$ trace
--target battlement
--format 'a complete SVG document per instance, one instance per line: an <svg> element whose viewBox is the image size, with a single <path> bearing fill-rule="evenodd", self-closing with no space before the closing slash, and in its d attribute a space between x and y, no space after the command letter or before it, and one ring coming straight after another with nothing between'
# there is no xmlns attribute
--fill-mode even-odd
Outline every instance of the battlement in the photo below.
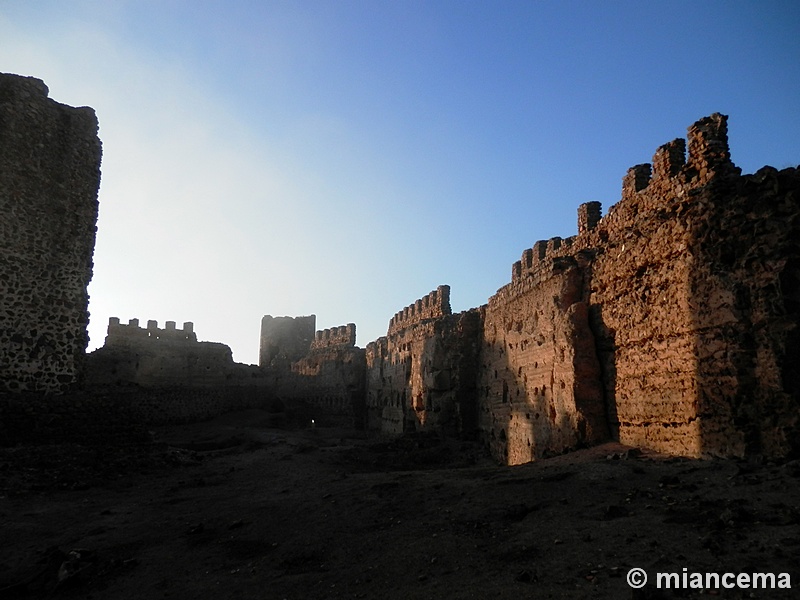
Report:
<svg viewBox="0 0 800 600"><path fill-rule="evenodd" d="M602 216L600 202L587 202L578 207L578 235L564 239L557 237L536 242L533 247L523 251L521 259L512 265L512 283L523 277L545 278L554 259L574 255L579 251L598 247L608 235L626 226L622 214L630 215L656 208L668 197L681 197L690 189L702 187L718 176L739 175L741 171L731 162L727 133L727 116L715 113L698 121L688 128L688 158L686 139L678 138L660 146L656 151L651 162L632 166L623 178L621 201L612 207L606 216ZM599 239L595 232L600 228L604 232Z"/></svg>
<svg viewBox="0 0 800 600"><path fill-rule="evenodd" d="M676 187L682 185L687 185L695 187L705 185L716 176L730 174L740 175L740 170L731 162L727 131L727 116L719 113L715 113L698 121L688 128L688 159L686 155L687 143L685 139L678 138L658 148L652 160L652 164L646 163L631 167L623 178L622 195L623 200L635 196L655 183L665 187Z"/></svg>
<svg viewBox="0 0 800 600"><path fill-rule="evenodd" d="M512 268L512 282L526 275L537 272L549 265L554 258L570 254L577 240L576 235L567 238L555 237L548 240L537 241L532 248L524 250L520 261L515 262ZM580 206L579 213L579 220L582 215L581 211L586 214L585 204ZM597 206L596 211L599 219L599 202L589 203ZM591 219L595 219L592 214Z"/></svg>
<svg viewBox="0 0 800 600"><path fill-rule="evenodd" d="M356 326L353 322L346 325L316 331L314 339L311 343L311 350L317 350L338 347L354 347L356 339Z"/></svg>
<svg viewBox="0 0 800 600"><path fill-rule="evenodd" d="M602 206L600 202L596 201L584 203L578 207L578 235L587 233L595 228L601 219L602 215Z"/></svg>
<svg viewBox="0 0 800 600"><path fill-rule="evenodd" d="M133 341L154 341L158 340L167 341L188 342L193 343L198 341L191 322L185 322L182 329L178 330L175 321L166 321L164 329L159 329L157 320L148 320L146 329L139 326L139 319L130 319L128 324L122 324L118 317L110 317L105 344L109 346L124 344L129 344Z"/></svg>
<svg viewBox="0 0 800 600"><path fill-rule="evenodd" d="M412 325L429 319L433 319L452 314L450 303L450 287L447 285L441 285L437 289L398 312L392 318L389 323L388 335L389 335L406 328Z"/></svg>

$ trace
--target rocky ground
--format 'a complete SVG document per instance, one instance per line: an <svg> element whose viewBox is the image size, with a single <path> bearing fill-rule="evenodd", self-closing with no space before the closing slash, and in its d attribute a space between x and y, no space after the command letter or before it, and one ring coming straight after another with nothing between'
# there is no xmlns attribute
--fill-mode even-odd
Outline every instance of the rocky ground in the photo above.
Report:
<svg viewBox="0 0 800 600"><path fill-rule="evenodd" d="M68 446L5 449L0 452L0 598L178 599L469 598L800 598L800 462L698 461L662 457L610 444L515 468L496 467L474 444L443 441L433 437L410 437L390 442L371 440L356 432L321 428L289 431L270 428L269 415L250 410L202 424L157 429L155 446L105 449ZM792 589L665 590L654 587L657 571L681 573L686 572L790 573ZM651 582L635 591L626 582L632 567L644 568Z"/></svg>

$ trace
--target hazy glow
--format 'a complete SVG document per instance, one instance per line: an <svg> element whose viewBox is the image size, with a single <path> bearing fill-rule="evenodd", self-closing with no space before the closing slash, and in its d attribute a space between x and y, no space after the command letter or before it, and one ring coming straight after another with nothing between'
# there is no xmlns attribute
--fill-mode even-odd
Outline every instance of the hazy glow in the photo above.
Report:
<svg viewBox="0 0 800 600"><path fill-rule="evenodd" d="M43 78L57 102L96 108L104 150L94 279L91 285L90 349L102 345L108 317L193 321L200 338L230 344L238 361L257 362L260 316L316 314L319 329L355 321L361 346L385 333L391 315L441 284L451 284L454 311L479 305L510 279L511 264L538 239L574 234L577 204L600 199L605 208L618 200L621 178L629 166L649 160L657 146L683 134L691 122L716 110L729 114L733 160L748 173L767 163L782 168L800 162L800 119L795 106L800 93L800 8L794 3L691 2L649 6L642 3L500 2L239 2L183 1L77 2L9 0L0 4L0 70Z"/></svg>

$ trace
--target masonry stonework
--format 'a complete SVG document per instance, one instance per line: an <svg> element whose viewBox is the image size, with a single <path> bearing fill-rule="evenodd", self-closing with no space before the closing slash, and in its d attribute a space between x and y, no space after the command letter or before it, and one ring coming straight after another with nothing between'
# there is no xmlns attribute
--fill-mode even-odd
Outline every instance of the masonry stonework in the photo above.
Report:
<svg viewBox="0 0 800 600"><path fill-rule="evenodd" d="M286 317L273 317L269 315L265 315L262 320L261 327L260 342L259 365L265 367L276 362L290 363L306 355L315 337L316 316Z"/></svg>
<svg viewBox="0 0 800 600"><path fill-rule="evenodd" d="M519 464L549 455L607 439L608 433L600 370L588 317L588 305L583 299L583 270L571 256L553 260L543 260L538 270L518 279L491 298L486 309L479 384L481 408L480 424L493 455L510 464Z"/></svg>
<svg viewBox="0 0 800 600"><path fill-rule="evenodd" d="M0 73L0 391L63 393L80 379L87 342L88 304L87 286L92 276L101 153L97 119L92 108L72 108L49 99L47 86L38 79Z"/></svg>
<svg viewBox="0 0 800 600"><path fill-rule="evenodd" d="M798 232L800 209L800 176L797 169L765 169L744 178L730 160L727 141L727 117L716 114L696 122L689 130L688 156L682 139L659 147L651 164L636 165L623 179L622 199L601 220L587 216L600 209L584 205L579 211L579 236L536 243L512 269L512 282L490 301L486 324L492 323L492 307L527 284L533 294L546 292L548 281L540 279L542 270L566 274L576 268L575 285L553 292L551 303L564 306L577 297L588 309L589 331L574 338L572 343L556 343L559 354L593 339L600 377L582 376L583 385L601 385L611 434L624 443L685 456L763 454L780 457L797 451L799 393L794 369L798 358ZM504 424L506 390L497 385L483 402L483 431L496 457L515 463L519 458L515 448L547 442L549 433L532 436L528 427L497 431L496 423ZM542 337L559 325L556 313L540 325L541 309L519 307L514 316L523 329L530 326ZM571 437L575 443L592 442L578 426ZM493 342L494 331L487 328L486 339ZM586 357L592 353L591 345L582 348ZM509 385L510 402L517 391ZM554 452L564 447L558 444L547 449ZM484 373L490 381L495 373Z"/></svg>
<svg viewBox="0 0 800 600"><path fill-rule="evenodd" d="M131 319L128 324L121 324L119 318L113 317L109 320L108 332L104 346L89 355L87 378L92 385L110 385L133 384L145 387L204 387L224 385L230 381L236 369L231 350L227 345L214 342L198 342L192 322L184 323L182 329L177 329L175 321L166 321L164 330L159 328L157 321L149 320L146 328L140 327L138 319Z"/></svg>
<svg viewBox="0 0 800 600"><path fill-rule="evenodd" d="M624 177L621 198L603 217L600 202L585 203L578 208L578 235L535 242L512 267L511 280L480 309L474 309L479 324L464 338L450 324L451 314L435 292L397 313L391 320L388 335L367 346L367 427L393 434L455 423L446 407L458 406L462 413L467 403L442 402L435 411L437 394L454 375L465 384L456 395L473 386L477 425L491 453L503 463L516 464L613 438L630 445L686 456L789 456L800 451L800 381L797 367L800 349L800 172L792 167L781 171L768 167L745 177L729 158L726 116L714 113L689 127L688 142L678 138L657 149L652 162L633 166ZM466 339L480 342L477 353L464 352Z"/></svg>
<svg viewBox="0 0 800 600"><path fill-rule="evenodd" d="M367 428L391 434L415 431L440 431L454 435L468 435L476 431L476 381L479 345L482 317L479 309L452 315L449 302L449 285L439 288L398 313L391 319L387 336L368 345L366 351L367 385Z"/></svg>
<svg viewBox="0 0 800 600"><path fill-rule="evenodd" d="M441 286L392 316L385 336L358 349L354 323L315 332L316 316L262 318L259 366L238 365L225 344L198 341L192 324L122 322L112 317L105 346L86 358L87 286L91 278L101 149L93 110L66 107L48 99L46 85L35 79L0 74L0 443L19 443L27 434L58 438L57 428L74 430L96 417L99 437L135 422L140 437L146 424L205 419L230 409L295 407L295 422L307 425L314 419L355 424L387 435L429 431L459 437L481 436L492 455L505 464L517 464L610 439L679 456L795 456L800 454L800 180L800 169L765 168L744 177L730 159L725 115L705 117L689 127L687 140L676 139L658 148L651 162L632 167L624 177L620 201L603 215L599 201L578 208L577 236L537 241L512 265L510 281L481 307L452 315L449 286ZM50 402L52 392L68 394Z"/></svg>
<svg viewBox="0 0 800 600"><path fill-rule="evenodd" d="M365 351L355 346L355 325L350 325L317 332L317 340L307 355L291 364L291 374L281 392L283 397L301 400L314 407L323 422L349 424L361 428L364 422L364 405L366 378L365 371ZM335 331L338 337L330 335L326 339L325 332Z"/></svg>

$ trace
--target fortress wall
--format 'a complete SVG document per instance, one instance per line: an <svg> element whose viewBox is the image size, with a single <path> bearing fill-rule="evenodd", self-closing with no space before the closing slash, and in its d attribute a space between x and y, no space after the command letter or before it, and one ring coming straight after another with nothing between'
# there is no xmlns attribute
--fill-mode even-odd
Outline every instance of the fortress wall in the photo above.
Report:
<svg viewBox="0 0 800 600"><path fill-rule="evenodd" d="M388 337L384 336L368 344L365 350L366 376L365 407L365 428L370 431L383 431L383 412L385 407L389 407L393 399L393 395L386 378L385 370L388 366Z"/></svg>
<svg viewBox="0 0 800 600"><path fill-rule="evenodd" d="M139 319L131 319L128 324L120 324L119 318L113 317L109 320L108 332L104 346L87 356L87 382L92 385L107 385L134 384L145 387L165 387L184 386L192 388L220 386L230 381L236 386L240 382L232 375L236 369L231 350L227 345L211 342L198 342L192 322L184 323L183 328L178 330L174 321L167 321L164 329L158 328L158 322L150 319L146 328L139 327Z"/></svg>
<svg viewBox="0 0 800 600"><path fill-rule="evenodd" d="M797 367L800 362L800 169L776 170L767 166L755 174L726 181L706 188L691 214L693 225L693 252L697 257L689 282L693 304L693 321L697 333L695 347L697 360L698 410L704 453L783 457L800 451L800 380Z"/></svg>
<svg viewBox="0 0 800 600"><path fill-rule="evenodd" d="M274 317L266 315L262 318L260 338L259 366L265 367L277 361L287 364L299 359L307 354L315 337L316 315L296 317Z"/></svg>
<svg viewBox="0 0 800 600"><path fill-rule="evenodd" d="M715 113L689 127L688 154L684 162L684 140L676 140L657 149L649 179L647 166L634 167L623 180L623 197L610 220L602 219L594 233L605 246L592 265L591 304L609 405L615 412L613 422L623 443L657 449L671 454L737 456L757 454L785 455L797 430L799 393L786 379L798 323L798 313L788 297L796 275L799 204L797 169L767 169L743 178L731 160L727 140L727 117Z"/></svg>
<svg viewBox="0 0 800 600"><path fill-rule="evenodd" d="M696 404L697 395L695 337L689 279L696 260L691 251L692 227L677 207L689 198L679 181L674 188L649 189L642 186L642 174L650 171L640 165L630 170L624 181L623 198L593 231L598 249L591 264L591 282L588 288L592 328L597 340L597 350L602 370L611 428L623 443L683 455L696 456L701 453L700 433Z"/></svg>
<svg viewBox="0 0 800 600"><path fill-rule="evenodd" d="M480 426L492 454L501 462L512 465L526 462L607 439L608 434L599 367L588 319L588 305L582 301L584 272L575 260L563 258L549 261L547 268L515 281L490 299L485 311L479 382Z"/></svg>
<svg viewBox="0 0 800 600"><path fill-rule="evenodd" d="M79 380L88 339L87 284L91 281L98 205L97 196L100 179L101 143L97 136L98 126L93 109L67 107L48 98L48 88L38 79L0 73L0 299L0 391L64 392Z"/></svg>
<svg viewBox="0 0 800 600"><path fill-rule="evenodd" d="M307 356L291 364L291 371L277 390L279 397L303 401L309 405L318 423L337 423L345 425L355 425L359 428L363 427L365 415L365 405L366 365L364 349L344 344L314 348Z"/></svg>
<svg viewBox="0 0 800 600"><path fill-rule="evenodd" d="M86 358L87 285L91 277L101 150L93 110L66 107L47 99L47 86L35 79L0 74L0 406L0 445L29 441L104 440L127 431L135 439L146 425L207 419L230 410L293 405L300 418L359 423L387 434L429 430L467 437L479 429L495 457L512 465L608 439L682 456L792 456L800 452L800 182L800 169L765 169L744 177L731 161L727 140L727 117L715 113L690 126L687 140L676 139L658 148L651 163L634 165L623 178L621 199L603 215L599 201L579 206L577 236L537 241L512 266L511 281L480 307L453 316L446 285L401 310L390 320L387 334L361 350L355 346L355 324L315 332L315 316L262 318L259 368L234 364L227 345L198 341L192 324L123 323L112 317L105 346ZM73 389L85 372L86 391Z"/></svg>
<svg viewBox="0 0 800 600"><path fill-rule="evenodd" d="M349 324L337 327L316 331L315 335L310 347L312 351L340 346L349 347L354 347L356 340L356 325L350 322Z"/></svg>
<svg viewBox="0 0 800 600"><path fill-rule="evenodd" d="M366 406L368 428L390 434L414 431L444 431L454 435L471 435L477 428L476 406L477 360L482 319L481 311L476 309L455 315L450 314L448 286L441 286L436 290L414 305L414 311L408 308L391 320L387 336L369 344L366 350L367 373Z"/></svg>
<svg viewBox="0 0 800 600"><path fill-rule="evenodd" d="M197 342L197 337L194 331L193 322L185 322L180 330L176 328L176 321L167 321L163 330L159 328L156 320L148 320L146 328L140 328L138 319L130 319L128 324L121 324L120 319L116 317L110 317L104 346L123 346L143 340L147 340L167 342Z"/></svg>
<svg viewBox="0 0 800 600"><path fill-rule="evenodd" d="M765 454L780 457L797 450L799 384L792 365L798 360L800 298L798 169L765 169L744 178L729 158L726 116L715 114L689 127L688 144L680 138L658 148L651 164L634 165L623 179L622 199L602 217L597 202L579 207L578 237L537 242L512 268L512 281L489 300L483 351L482 430L496 457L507 462L525 461L526 445L558 452L560 442L548 447L554 431L530 426L516 416L529 405L530 381L546 384L528 369L548 362L525 354L523 333L540 337L542 352L561 358L576 344L593 336L611 434L624 443L684 456ZM587 307L590 332L558 340L557 332L567 327L552 306ZM566 440L580 440L585 430L563 418ZM584 374L574 380L589 383L593 377ZM583 354L589 358L593 349L583 346ZM551 313L542 321L542 308Z"/></svg>
<svg viewBox="0 0 800 600"><path fill-rule="evenodd" d="M390 321L388 331L389 335L399 332L406 328L430 319L435 319L451 314L451 309L449 300L450 296L450 287L447 285L442 285L424 297L411 304L395 314Z"/></svg>

